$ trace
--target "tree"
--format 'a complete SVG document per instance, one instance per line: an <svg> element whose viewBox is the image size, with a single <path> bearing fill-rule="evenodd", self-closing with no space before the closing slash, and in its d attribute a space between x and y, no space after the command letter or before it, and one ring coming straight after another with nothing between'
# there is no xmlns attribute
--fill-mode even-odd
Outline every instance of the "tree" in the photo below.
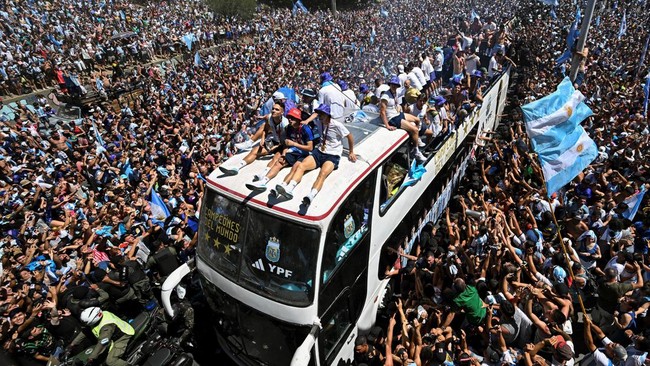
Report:
<svg viewBox="0 0 650 366"><path fill-rule="evenodd" d="M228 16L237 16L244 19L248 19L252 18L256 11L256 0L207 0L208 6L217 14Z"/></svg>

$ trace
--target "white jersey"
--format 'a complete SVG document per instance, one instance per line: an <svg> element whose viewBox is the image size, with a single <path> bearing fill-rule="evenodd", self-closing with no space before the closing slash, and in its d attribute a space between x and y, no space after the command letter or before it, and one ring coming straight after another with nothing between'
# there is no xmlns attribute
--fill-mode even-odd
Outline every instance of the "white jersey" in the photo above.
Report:
<svg viewBox="0 0 650 366"><path fill-rule="evenodd" d="M434 73L434 70L429 58L427 57L422 61L421 68L424 74L425 79L427 82L430 81L430 76L433 71Z"/></svg>
<svg viewBox="0 0 650 366"><path fill-rule="evenodd" d="M407 74L407 77L410 82L411 87L413 87L420 91L422 90L423 86L423 85L420 81L420 80L414 71L412 71Z"/></svg>
<svg viewBox="0 0 650 366"><path fill-rule="evenodd" d="M345 100L347 99L337 84L330 82L325 82L319 90L318 94L318 98L319 104L324 104L329 105L332 113L332 118L339 118L343 117L344 112Z"/></svg>
<svg viewBox="0 0 650 366"><path fill-rule="evenodd" d="M397 108L399 105L398 100L399 92L395 96L390 90L382 94L381 100L386 101L387 105L386 109L386 113L388 120L399 115Z"/></svg>
<svg viewBox="0 0 650 366"><path fill-rule="evenodd" d="M322 124L322 141L325 145L325 149L323 152L330 155L336 155L340 156L343 152L343 143L342 145L343 138L345 138L349 135L349 131L344 125L344 124L332 118L331 117L329 124Z"/></svg>

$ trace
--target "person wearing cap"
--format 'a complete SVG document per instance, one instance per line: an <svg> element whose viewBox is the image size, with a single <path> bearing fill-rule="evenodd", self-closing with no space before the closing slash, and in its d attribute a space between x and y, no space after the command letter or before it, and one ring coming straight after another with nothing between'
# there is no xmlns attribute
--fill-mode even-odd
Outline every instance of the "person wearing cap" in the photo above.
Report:
<svg viewBox="0 0 650 366"><path fill-rule="evenodd" d="M398 74L397 74L400 81L400 85L403 87L408 77L407 72L406 74L404 65L400 64L397 67Z"/></svg>
<svg viewBox="0 0 650 366"><path fill-rule="evenodd" d="M614 364L618 365L624 363L627 359L628 354L625 348L619 344L611 341L601 329L600 327L595 324L589 316L585 316L584 321L584 334L585 344L588 350L592 353L594 364L596 366L610 366ZM594 338L594 334L599 339L604 346L604 348L599 348L595 345Z"/></svg>
<svg viewBox="0 0 650 366"><path fill-rule="evenodd" d="M356 365L365 364L369 366L376 365L378 366L381 365L380 354L375 348L373 344L368 339L365 335L358 335L355 340L354 355L354 361Z"/></svg>
<svg viewBox="0 0 650 366"><path fill-rule="evenodd" d="M330 106L332 118L337 119L344 117L345 103L347 98L343 93L339 85L334 82L332 75L328 72L323 72L320 77L321 86L318 92L318 101L319 105L326 105Z"/></svg>
<svg viewBox="0 0 650 366"><path fill-rule="evenodd" d="M281 151L284 147L284 142L286 138L286 127L290 124L284 114L284 105L280 102L275 102L270 115L262 127L260 127L261 132L260 139L260 144L252 149L247 156L238 163L238 165L231 167L225 167L222 165L218 168L224 173L230 175L236 175L240 169L256 160L257 158Z"/></svg>
<svg viewBox="0 0 650 366"><path fill-rule="evenodd" d="M315 90L310 88L305 88L301 90L302 101L303 103L301 109L303 113L302 119L306 119L315 112L313 111L318 107L317 94Z"/></svg>
<svg viewBox="0 0 650 366"><path fill-rule="evenodd" d="M367 84L361 84L359 88L360 93L358 98L361 102L361 106L362 108L367 105L373 104L373 99L377 100L375 95L370 89Z"/></svg>
<svg viewBox="0 0 650 366"><path fill-rule="evenodd" d="M280 184L276 185L275 189L275 193L289 199L293 199L293 190L300 182L305 172L320 168L319 174L309 194L303 198L303 203L308 205L312 202L323 186L324 182L331 172L338 168L340 158L343 152L343 146L342 142L343 138L347 138L349 149L348 159L353 163L357 160L354 150L354 140L352 135L342 123L332 118L332 113L329 105L322 104L315 110L322 124L320 147L316 146L304 160L298 163L293 165L291 171Z"/></svg>
<svg viewBox="0 0 650 366"><path fill-rule="evenodd" d="M291 166L307 157L314 147L314 136L310 126L301 124L302 119L300 110L294 108L289 112L287 117L290 123L286 130L286 138L284 144L285 148L281 151L277 151L272 159L262 173L255 175L254 182L246 184L246 187L254 191L264 191L269 180L274 178L280 170L287 166Z"/></svg>
<svg viewBox="0 0 650 366"><path fill-rule="evenodd" d="M393 75L388 82L390 89L381 96L380 105L380 117L385 127L391 131L400 128L406 131L409 135L413 144L413 156L419 161L425 161L426 157L419 151L419 121L418 117L403 112L401 106L398 101L398 90L400 81L397 76Z"/></svg>
<svg viewBox="0 0 650 366"><path fill-rule="evenodd" d="M344 107L348 110L355 110L359 108L360 104L353 90L349 89L348 83L344 80L338 80L338 84L345 97L346 97Z"/></svg>

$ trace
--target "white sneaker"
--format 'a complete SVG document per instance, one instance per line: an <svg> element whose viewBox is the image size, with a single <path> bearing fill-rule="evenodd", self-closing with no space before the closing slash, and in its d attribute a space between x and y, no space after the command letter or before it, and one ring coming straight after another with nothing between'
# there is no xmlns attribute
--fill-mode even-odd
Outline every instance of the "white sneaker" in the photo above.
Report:
<svg viewBox="0 0 650 366"><path fill-rule="evenodd" d="M256 174L255 174L253 178L253 182L255 182L259 181L263 179L263 177L265 176L260 173Z"/></svg>
<svg viewBox="0 0 650 366"><path fill-rule="evenodd" d="M418 150L417 149L414 153L414 156L418 162L422 162L426 161L427 158Z"/></svg>
<svg viewBox="0 0 650 366"><path fill-rule="evenodd" d="M418 138L418 147L423 147L427 145L420 139L422 138Z"/></svg>
<svg viewBox="0 0 650 366"><path fill-rule="evenodd" d="M253 140L251 139L250 139L243 142L235 144L235 146L238 150L243 151L249 150L252 148L253 144Z"/></svg>
<svg viewBox="0 0 650 366"><path fill-rule="evenodd" d="M250 183L246 183L245 186L249 189L253 191L257 191L261 192L266 190L267 186L266 187L266 183L261 182L257 181L259 182Z"/></svg>
<svg viewBox="0 0 650 366"><path fill-rule="evenodd" d="M224 173L228 175L234 175L238 174L239 168L237 167L228 168L221 166L219 166L219 169Z"/></svg>

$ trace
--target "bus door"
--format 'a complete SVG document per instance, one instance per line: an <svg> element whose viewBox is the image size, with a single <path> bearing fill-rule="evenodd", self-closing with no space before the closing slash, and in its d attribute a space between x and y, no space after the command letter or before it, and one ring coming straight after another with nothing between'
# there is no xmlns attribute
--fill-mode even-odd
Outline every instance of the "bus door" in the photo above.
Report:
<svg viewBox="0 0 650 366"><path fill-rule="evenodd" d="M321 283L318 301L318 310L323 328L318 336L320 365L338 365L340 361L345 362L353 358L354 341L357 335L356 325L368 297L368 267L370 247L370 234L376 174L372 174L357 187L341 206L332 220L326 236L322 258L320 279Z"/></svg>

